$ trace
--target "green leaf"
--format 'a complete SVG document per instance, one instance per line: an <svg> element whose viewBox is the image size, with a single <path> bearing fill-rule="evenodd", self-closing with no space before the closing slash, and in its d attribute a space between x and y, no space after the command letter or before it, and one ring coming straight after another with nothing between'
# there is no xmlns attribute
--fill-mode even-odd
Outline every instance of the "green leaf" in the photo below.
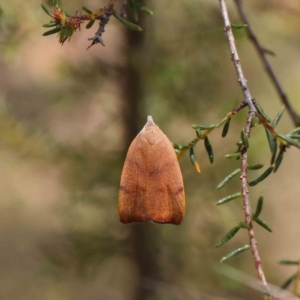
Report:
<svg viewBox="0 0 300 300"><path fill-rule="evenodd" d="M270 119L265 113L261 107L258 103L255 103L255 108L256 106L257 110L261 116L265 119L266 122L271 123L271 120Z"/></svg>
<svg viewBox="0 0 300 300"><path fill-rule="evenodd" d="M149 15L153 15L153 11L152 11L148 8L144 6L139 6L139 10Z"/></svg>
<svg viewBox="0 0 300 300"><path fill-rule="evenodd" d="M222 188L224 186L235 176L241 172L240 168L233 171L233 172L226 177L218 184L216 188L217 190Z"/></svg>
<svg viewBox="0 0 300 300"><path fill-rule="evenodd" d="M92 27L94 25L95 21L96 20L90 20L86 26L86 29L88 29Z"/></svg>
<svg viewBox="0 0 300 300"><path fill-rule="evenodd" d="M195 124L191 126L193 127L191 128L203 130L208 130L216 128L216 126L214 124L210 125L201 125Z"/></svg>
<svg viewBox="0 0 300 300"><path fill-rule="evenodd" d="M214 158L213 150L208 138L209 137L205 137L204 141L205 147L209 157L210 163L213 164Z"/></svg>
<svg viewBox="0 0 300 300"><path fill-rule="evenodd" d="M225 124L224 125L222 132L222 137L226 137L227 133L228 133L230 124L231 118L228 118Z"/></svg>
<svg viewBox="0 0 300 300"><path fill-rule="evenodd" d="M284 155L286 147L285 146L281 146L280 149L279 153L276 159L275 163L274 174L277 171L282 162Z"/></svg>
<svg viewBox="0 0 300 300"><path fill-rule="evenodd" d="M296 133L300 133L300 127L298 127L296 128L289 133L289 135L296 134Z"/></svg>
<svg viewBox="0 0 300 300"><path fill-rule="evenodd" d="M286 280L284 283L281 287L282 289L286 289L293 281L294 280L297 278L298 273L295 274Z"/></svg>
<svg viewBox="0 0 300 300"><path fill-rule="evenodd" d="M231 27L235 29L242 29L248 26L247 24L235 24L231 23Z"/></svg>
<svg viewBox="0 0 300 300"><path fill-rule="evenodd" d="M271 160L271 164L272 166L275 162L277 151L277 139L276 141L276 145L274 153L272 155Z"/></svg>
<svg viewBox="0 0 300 300"><path fill-rule="evenodd" d="M196 129L196 134L199 139L204 139L204 135L203 137L202 133L200 129Z"/></svg>
<svg viewBox="0 0 300 300"><path fill-rule="evenodd" d="M221 263L228 259L232 258L236 256L245 251L250 249L250 246L248 245L246 245L233 251L227 255L223 257L220 261Z"/></svg>
<svg viewBox="0 0 300 300"><path fill-rule="evenodd" d="M84 6L82 6L82 9L87 13L91 15L94 13L91 11L91 10Z"/></svg>
<svg viewBox="0 0 300 300"><path fill-rule="evenodd" d="M254 116L251 120L251 127L256 127L259 122L258 118Z"/></svg>
<svg viewBox="0 0 300 300"><path fill-rule="evenodd" d="M53 4L56 8L60 7L58 5L58 0L53 0Z"/></svg>
<svg viewBox="0 0 300 300"><path fill-rule="evenodd" d="M192 148L190 148L190 159L193 166L195 167L196 171L200 173L200 168L198 163L195 157L194 153L194 149Z"/></svg>
<svg viewBox="0 0 300 300"><path fill-rule="evenodd" d="M256 185L268 177L272 172L274 168L272 165L271 167L269 167L262 175L261 173L261 177L260 175L256 180L249 182L249 186L254 186Z"/></svg>
<svg viewBox="0 0 300 300"><path fill-rule="evenodd" d="M265 221L258 217L258 219L257 217L254 221L261 226L267 230L267 231L272 232L274 231L271 229L271 228Z"/></svg>
<svg viewBox="0 0 300 300"><path fill-rule="evenodd" d="M74 31L71 27L67 26L65 26L65 28L64 26L60 32L60 41L65 41L63 40L69 39L69 41Z"/></svg>
<svg viewBox="0 0 300 300"><path fill-rule="evenodd" d="M132 15L135 21L138 21L138 17L137 4L136 0L129 0L129 7Z"/></svg>
<svg viewBox="0 0 300 300"><path fill-rule="evenodd" d="M73 15L67 11L65 9L64 11L65 15L70 18L74 17L74 15Z"/></svg>
<svg viewBox="0 0 300 300"><path fill-rule="evenodd" d="M113 14L113 16L117 18L121 23L127 27L132 30L138 31L142 31L142 28L139 26L124 19L120 17L116 11L114 9Z"/></svg>
<svg viewBox="0 0 300 300"><path fill-rule="evenodd" d="M274 119L271 125L272 125L273 128L275 128L279 122L285 110L285 106L283 106L281 110Z"/></svg>
<svg viewBox="0 0 300 300"><path fill-rule="evenodd" d="M241 137L243 145L247 148L249 148L249 143L248 138L245 132L244 131L243 129L241 132Z"/></svg>
<svg viewBox="0 0 300 300"><path fill-rule="evenodd" d="M241 154L240 152L235 152L237 153L228 154L223 157L230 159L235 158L240 158Z"/></svg>
<svg viewBox="0 0 300 300"><path fill-rule="evenodd" d="M57 23L53 22L51 22L49 23L44 24L41 26L48 28L48 27L52 27L57 26Z"/></svg>
<svg viewBox="0 0 300 300"><path fill-rule="evenodd" d="M42 4L41 5L41 6L45 13L52 18L53 16L52 15L47 8L47 7Z"/></svg>
<svg viewBox="0 0 300 300"><path fill-rule="evenodd" d="M300 139L300 135L294 134L288 136L292 137L290 138L296 139Z"/></svg>
<svg viewBox="0 0 300 300"><path fill-rule="evenodd" d="M237 198L241 197L242 195L242 193L240 192L235 194L234 194L223 198L216 203L216 205L221 205Z"/></svg>
<svg viewBox="0 0 300 300"><path fill-rule="evenodd" d="M201 125L195 124L191 126L193 127L192 128L196 129L205 130L210 130L215 128L215 125L214 124L210 125Z"/></svg>
<svg viewBox="0 0 300 300"><path fill-rule="evenodd" d="M258 200L258 201L257 205L256 210L252 217L252 220L256 220L259 216L262 210L263 206L263 196L260 196Z"/></svg>
<svg viewBox="0 0 300 300"><path fill-rule="evenodd" d="M264 165L262 164L255 164L257 165L252 165L247 167L248 170L258 170L264 167Z"/></svg>
<svg viewBox="0 0 300 300"><path fill-rule="evenodd" d="M242 228L250 230L248 229L250 229L250 225L248 224L244 221L239 223L241 227Z"/></svg>
<svg viewBox="0 0 300 300"><path fill-rule="evenodd" d="M215 245L215 248L217 248L221 246L230 240L239 230L242 227L241 224L238 224L238 225L234 227Z"/></svg>
<svg viewBox="0 0 300 300"><path fill-rule="evenodd" d="M59 27L57 27L53 29L43 33L43 36L47 36L57 33L61 31L61 28Z"/></svg>
<svg viewBox="0 0 300 300"><path fill-rule="evenodd" d="M284 260L281 260L277 263L281 264L286 265L299 265L299 261Z"/></svg>
<svg viewBox="0 0 300 300"><path fill-rule="evenodd" d="M279 134L277 134L277 138L278 137L287 142L289 146L290 145L295 146L295 147L300 148L300 143L296 141L289 136L285 135L286 136Z"/></svg>
<svg viewBox="0 0 300 300"><path fill-rule="evenodd" d="M225 124L226 121L230 118L231 118L231 114L230 113L226 115L219 123L215 124L214 123L214 128L218 128L222 126L224 124Z"/></svg>
<svg viewBox="0 0 300 300"><path fill-rule="evenodd" d="M266 134L268 139L269 145L272 155L271 162L271 166L274 163L277 151L277 141L272 135L268 129L265 129Z"/></svg>
<svg viewBox="0 0 300 300"><path fill-rule="evenodd" d="M177 143L172 143L174 149L179 149L180 151L180 145L176 144Z"/></svg>

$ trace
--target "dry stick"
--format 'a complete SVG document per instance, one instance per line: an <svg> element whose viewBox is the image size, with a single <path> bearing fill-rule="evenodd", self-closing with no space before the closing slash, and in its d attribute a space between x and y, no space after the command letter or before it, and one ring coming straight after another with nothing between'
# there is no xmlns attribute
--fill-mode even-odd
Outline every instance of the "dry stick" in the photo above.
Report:
<svg viewBox="0 0 300 300"><path fill-rule="evenodd" d="M235 0L236 5L241 19L243 23L247 24L246 30L249 38L253 43L260 57L266 72L274 85L279 95L282 102L285 106L295 126L300 126L300 118L294 110L291 105L287 96L283 90L266 56L266 52L264 47L259 43L258 39L254 33L243 9L242 2L241 0Z"/></svg>
<svg viewBox="0 0 300 300"><path fill-rule="evenodd" d="M249 108L249 111L245 128L245 132L248 137L250 136L251 124L252 119L257 113L256 109L252 101L251 95L247 85L247 81L244 76L235 43L234 37L231 29L231 25L226 5L225 0L219 0L220 4L220 7L225 27L224 30L228 40L231 53L231 57L235 67L240 85L242 89L244 96L244 100ZM250 242L251 251L253 255L255 263L255 266L258 272L259 277L262 283L266 290L266 294L270 294L269 293L268 285L263 271L261 262L258 250L252 223L251 208L249 198L248 184L247 177L247 148L243 147L241 150L242 154L241 159L241 174L243 202L243 207L245 214L245 220L248 225L250 229L248 231ZM267 295L267 299L270 299L269 295Z"/></svg>

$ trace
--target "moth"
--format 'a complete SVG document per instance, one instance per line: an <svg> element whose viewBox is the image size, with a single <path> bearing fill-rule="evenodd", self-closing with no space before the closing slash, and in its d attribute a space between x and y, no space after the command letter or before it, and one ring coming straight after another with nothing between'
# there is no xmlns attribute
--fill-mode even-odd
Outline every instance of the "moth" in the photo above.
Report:
<svg viewBox="0 0 300 300"><path fill-rule="evenodd" d="M174 149L170 141L154 122L151 116L148 116L146 125L131 143L127 154L122 173L118 201L118 209L120 220L123 223L151 221L157 223L169 223L179 225L183 218L185 211L185 195L182 175Z"/></svg>

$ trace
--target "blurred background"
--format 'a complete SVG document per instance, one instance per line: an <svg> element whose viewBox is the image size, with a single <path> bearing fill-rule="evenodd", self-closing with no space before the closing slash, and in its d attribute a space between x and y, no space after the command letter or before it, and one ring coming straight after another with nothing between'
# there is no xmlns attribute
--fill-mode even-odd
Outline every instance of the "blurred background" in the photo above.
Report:
<svg viewBox="0 0 300 300"><path fill-rule="evenodd" d="M145 124L147 115L152 115L156 123L173 142L185 145L195 137L191 124L211 124L221 119L243 99L231 60L217 0L149 1L145 4L154 11L154 16L141 16L140 23L144 32L132 32L112 17L103 36L106 47L98 45L86 50L97 27L87 30L83 27L62 47L55 36L41 37L45 29L40 26L50 20L40 7L41 0L0 1L0 128L0 298L4 300L21 299L67 300L92 299L142 300L147 299L253 299L261 296L258 292L224 275L219 260L229 252L248 243L247 231L240 231L229 243L215 250L214 245L231 228L244 218L240 199L219 207L214 206L216 201L241 189L238 177L221 191L215 191L215 187L226 175L239 166L239 161L225 160L224 155L235 151L237 142L245 122L246 110L233 117L229 134L225 139L221 138L221 130L215 130L210 136L215 155L215 163L211 166L202 142L197 144L194 150L203 173L196 173L187 154L180 159L185 186L187 206L185 218L180 226L151 224L123 224L119 222L117 207L118 190L122 168L129 144ZM264 270L270 283L280 285L297 270L293 267L278 266L278 259L299 259L299 203L299 150L291 148L287 153L279 171L249 192L253 208L262 193L266 199L262 217L275 232L269 233L260 227L255 228ZM294 107L300 112L299 58L300 50L300 4L298 0L282 1L264 1L254 0L244 5L249 19L263 45L277 53L270 60ZM254 49L243 30L235 30L235 34L243 68L252 94L272 119L282 107L279 98L265 73ZM252 131L249 163L269 163L271 157L264 130L258 126ZM247 251L225 264L257 278L251 253ZM84 5L94 10L108 3L103 0L65 0L60 2L63 8L73 13ZM294 126L286 113L277 128L280 133L288 133ZM228 1L232 24L240 22L233 1ZM260 172L252 172L250 179L256 178Z"/></svg>

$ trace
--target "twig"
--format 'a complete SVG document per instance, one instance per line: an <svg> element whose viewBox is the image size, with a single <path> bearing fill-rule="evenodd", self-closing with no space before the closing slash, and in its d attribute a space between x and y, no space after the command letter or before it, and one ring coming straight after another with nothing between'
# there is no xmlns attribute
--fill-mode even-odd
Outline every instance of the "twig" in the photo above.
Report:
<svg viewBox="0 0 300 300"><path fill-rule="evenodd" d="M96 16L96 19L100 20L99 28L95 34L94 37L90 38L87 39L92 41L91 45L87 48L87 50L94 45L99 43L104 46L105 46L102 38L102 35L105 31L105 27L109 21L112 14L115 0L111 1L110 1L108 5L105 7L103 8L105 9L104 13L99 15L100 16Z"/></svg>
<svg viewBox="0 0 300 300"><path fill-rule="evenodd" d="M274 85L279 95L282 102L285 106L293 122L296 127L300 126L300 118L295 111L292 106L289 100L277 78L266 56L267 52L265 48L261 45L252 28L249 22L243 9L242 2L241 0L234 0L241 19L244 24L247 24L246 30L249 38L253 43L260 57L266 72Z"/></svg>
<svg viewBox="0 0 300 300"><path fill-rule="evenodd" d="M247 82L244 76L235 43L235 40L232 31L227 8L225 0L219 0L222 15L225 27L224 30L226 36L228 40L231 53L231 58L234 64L237 73L238 79L244 95L244 100L249 108L249 111L245 128L245 132L248 137L250 136L251 126L251 121L254 116L257 115L257 111L253 103L251 95L247 85ZM247 158L247 149L244 145L241 150L241 175L242 187L243 203L243 207L245 214L245 221L249 226L248 235L249 233L250 244L251 250L254 258L255 264L261 282L265 288L266 292L267 299L269 299L268 286L262 267L254 232L252 222L251 208L249 198L247 174L247 165L248 167Z"/></svg>
<svg viewBox="0 0 300 300"><path fill-rule="evenodd" d="M228 14L226 4L224 0L219 0L223 19L225 27L224 28L224 32L228 39L229 45L231 52L231 58L234 64L237 73L238 79L238 81L242 89L244 96L244 100L247 104L249 108L249 111L253 112L257 112L255 107L252 101L252 98L249 90L247 85L247 81L243 73L238 53L235 44L235 40L231 29L231 25Z"/></svg>
<svg viewBox="0 0 300 300"><path fill-rule="evenodd" d="M238 105L239 106L235 108L231 111L232 115L235 115L236 114L241 110L247 106L248 106L246 102L247 101L243 101Z"/></svg>

